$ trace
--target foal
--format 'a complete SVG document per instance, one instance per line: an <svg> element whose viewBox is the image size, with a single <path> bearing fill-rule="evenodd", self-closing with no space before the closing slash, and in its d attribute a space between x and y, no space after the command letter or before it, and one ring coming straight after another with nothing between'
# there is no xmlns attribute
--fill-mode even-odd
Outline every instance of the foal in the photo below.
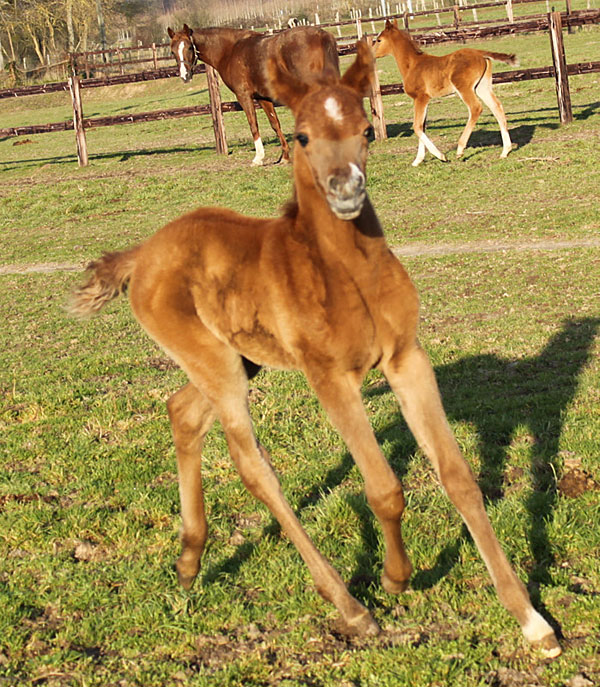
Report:
<svg viewBox="0 0 600 687"><path fill-rule="evenodd" d="M411 38L407 32L399 29L396 22L386 21L385 28L376 39L376 58L392 54L402 75L404 90L414 101L414 117L413 128L419 140L418 152L412 164L417 167L424 158L426 149L443 162L446 158L425 133L426 109L431 98L457 93L469 109L469 119L459 139L456 154L461 157L483 108L477 96L489 107L499 124L503 146L501 158L505 158L511 150L512 145L503 108L492 89L492 69L491 60L498 60L513 66L519 65L515 55L464 48L443 56L436 56L425 53Z"/></svg>
<svg viewBox="0 0 600 687"><path fill-rule="evenodd" d="M503 604L516 617L526 638L551 657L561 651L550 625L534 610L524 587L511 568L489 523L478 486L449 429L430 362L417 339L418 295L407 274L388 247L364 186L367 149L372 130L361 103L370 90L374 63L370 48L361 40L356 60L342 78L332 78L312 86L292 78L273 57L267 65L280 99L292 109L295 119L294 199L277 219L254 219L220 208L201 208L170 223L145 242L122 252L110 253L90 265L90 279L72 294L71 313L81 316L92 315L129 286L131 307L142 327L186 372L190 381L167 402L176 447L183 523L182 552L176 564L180 583L188 589L198 574L207 535L201 476L201 453L205 435L217 417L222 424L233 460L246 487L269 508L306 562L319 593L338 608L346 632L372 636L380 630L368 610L349 594L340 576L317 550L284 497L267 452L255 437L248 409L248 380L262 365L302 370L346 443L364 477L367 498L381 525L386 547L381 583L390 594L405 591L412 569L403 544L400 525L404 504L402 487L379 448L362 403L360 385L367 371L376 367L384 373L420 446L431 460L447 492L464 519L489 570Z"/></svg>
<svg viewBox="0 0 600 687"><path fill-rule="evenodd" d="M272 35L262 34L253 31L225 28L190 29L185 23L181 31L175 33L169 26L168 31L171 42L171 50L179 66L181 78L186 82L191 80L193 67L198 58L216 69L227 86L232 90L245 113L249 123L256 151L252 164L261 165L264 158L264 149L260 135L254 101L258 101L265 113L282 146L282 155L280 161L289 162L289 146L284 136L273 104L277 99L266 66L268 60L277 59L297 80L308 82L322 76L339 76L339 61L335 39L332 34L314 27L299 27Z"/></svg>

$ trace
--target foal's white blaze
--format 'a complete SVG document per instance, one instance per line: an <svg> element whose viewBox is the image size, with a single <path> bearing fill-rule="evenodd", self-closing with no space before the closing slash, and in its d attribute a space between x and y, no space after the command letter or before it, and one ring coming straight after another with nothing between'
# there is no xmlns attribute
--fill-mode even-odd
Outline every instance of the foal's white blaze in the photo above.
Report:
<svg viewBox="0 0 600 687"><path fill-rule="evenodd" d="M185 81L187 78L188 73L187 72L187 68L184 62L184 53L185 45L184 41L181 41L178 48L179 60L180 73L180 77Z"/></svg>
<svg viewBox="0 0 600 687"><path fill-rule="evenodd" d="M351 171L350 181L358 183L364 183L365 177L363 173L355 163L351 162L349 164Z"/></svg>
<svg viewBox="0 0 600 687"><path fill-rule="evenodd" d="M343 118L341 106L335 97L331 96L326 99L324 106L326 113L332 120L337 121L342 121Z"/></svg>

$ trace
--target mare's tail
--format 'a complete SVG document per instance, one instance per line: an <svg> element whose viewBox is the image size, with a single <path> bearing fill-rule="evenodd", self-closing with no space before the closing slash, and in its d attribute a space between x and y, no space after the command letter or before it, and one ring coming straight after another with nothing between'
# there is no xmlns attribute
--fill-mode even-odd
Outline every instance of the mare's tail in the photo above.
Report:
<svg viewBox="0 0 600 687"><path fill-rule="evenodd" d="M87 266L87 270L92 272L87 282L74 289L67 304L67 311L72 315L79 318L84 318L96 314L103 306L126 290L134 268L139 246L120 252L105 253L99 260L92 262Z"/></svg>
<svg viewBox="0 0 600 687"><path fill-rule="evenodd" d="M487 57L494 60L506 63L511 66L518 67L519 65L519 61L518 57L514 54L509 54L493 52L482 50L478 51L481 53L483 57Z"/></svg>

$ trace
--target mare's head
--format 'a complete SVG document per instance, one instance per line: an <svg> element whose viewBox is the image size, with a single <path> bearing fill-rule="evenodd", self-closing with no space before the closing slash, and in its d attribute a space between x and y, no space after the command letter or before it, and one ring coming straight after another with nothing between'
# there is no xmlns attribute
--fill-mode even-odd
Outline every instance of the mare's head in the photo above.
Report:
<svg viewBox="0 0 600 687"><path fill-rule="evenodd" d="M384 29L376 38L375 41L375 57L381 57L392 54L393 40L394 34L398 33L399 31L396 18L392 22L387 18Z"/></svg>
<svg viewBox="0 0 600 687"><path fill-rule="evenodd" d="M193 68L197 61L198 57L197 52L192 38L193 30L185 23L181 31L175 32L169 26L167 31L171 40L170 49L177 62L180 76L185 83L191 81L193 73Z"/></svg>
<svg viewBox="0 0 600 687"><path fill-rule="evenodd" d="M370 92L373 77L374 59L372 51L366 41L358 41L357 46L357 58L341 79L337 74L311 83L297 82L273 57L268 67L278 100L289 106L295 118L295 130L294 169L296 174L304 175L308 182L312 182L337 217L344 220L354 219L360 214L366 197L366 179L365 174L368 145L373 136L373 128L366 116L362 101Z"/></svg>

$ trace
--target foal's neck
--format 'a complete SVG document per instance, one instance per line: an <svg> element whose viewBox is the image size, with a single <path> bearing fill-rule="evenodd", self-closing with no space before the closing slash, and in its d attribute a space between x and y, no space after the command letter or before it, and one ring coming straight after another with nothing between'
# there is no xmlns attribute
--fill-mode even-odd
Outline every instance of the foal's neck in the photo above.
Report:
<svg viewBox="0 0 600 687"><path fill-rule="evenodd" d="M399 30L394 32L393 37L393 53L398 66L404 77L405 72L410 69L423 53L420 49L405 32Z"/></svg>
<svg viewBox="0 0 600 687"><path fill-rule="evenodd" d="M311 171L294 160L295 198L298 208L294 223L295 231L302 235L305 240L318 247L324 257L329 256L336 261L344 261L357 255L366 260L380 256L382 250L387 251L387 247L381 226L368 196L365 199L360 215L352 220L340 220L332 211L322 193L316 186Z"/></svg>

